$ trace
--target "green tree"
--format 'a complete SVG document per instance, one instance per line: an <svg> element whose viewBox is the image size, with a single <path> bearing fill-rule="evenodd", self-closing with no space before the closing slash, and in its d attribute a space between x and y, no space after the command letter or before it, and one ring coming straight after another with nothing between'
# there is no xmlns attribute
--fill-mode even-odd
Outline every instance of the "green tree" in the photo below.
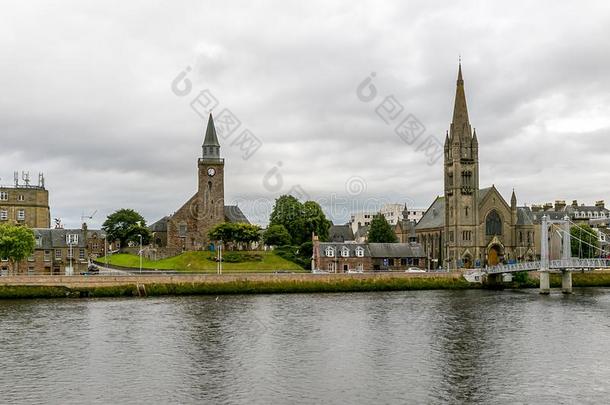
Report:
<svg viewBox="0 0 610 405"><path fill-rule="evenodd" d="M11 265L11 268L14 274L18 271L18 263L33 254L35 247L35 237L33 231L27 227L4 224L0 226L0 257L8 259Z"/></svg>
<svg viewBox="0 0 610 405"><path fill-rule="evenodd" d="M588 224L581 224L583 225L572 226L570 230L571 238L571 251L573 257L586 258L591 258L598 257L600 253L598 235Z"/></svg>
<svg viewBox="0 0 610 405"><path fill-rule="evenodd" d="M264 233L263 236L264 243L269 246L280 246L289 245L291 242L291 236L283 225L270 225Z"/></svg>
<svg viewBox="0 0 610 405"><path fill-rule="evenodd" d="M307 241L311 240L312 232L316 233L322 241L327 240L329 230L331 223L326 217L318 203L311 201L307 201L302 205L295 197L288 195L281 195L276 201L270 217L270 227L274 225L282 225L288 232L291 238L290 244L297 246Z"/></svg>
<svg viewBox="0 0 610 405"><path fill-rule="evenodd" d="M368 237L368 243L393 243L397 242L397 238L392 227L388 223L383 215L378 214L373 217L371 222Z"/></svg>
<svg viewBox="0 0 610 405"><path fill-rule="evenodd" d="M312 233L315 233L322 242L328 240L328 236L331 223L326 217L319 204L313 201L307 201L303 204L304 220L304 226L306 234L304 236L308 239L304 239L303 242L311 239Z"/></svg>
<svg viewBox="0 0 610 405"><path fill-rule="evenodd" d="M270 217L269 225L282 225L287 230L291 237L291 244L298 245L304 241L304 235L306 234L304 218L304 211L303 206L295 197L288 195L281 195L276 201Z"/></svg>
<svg viewBox="0 0 610 405"><path fill-rule="evenodd" d="M260 240L260 226L244 223L237 223L225 222L217 225L211 229L208 235L212 240L218 241L222 241L227 244L230 249L240 244L249 245Z"/></svg>
<svg viewBox="0 0 610 405"><path fill-rule="evenodd" d="M122 246L126 246L129 242L140 243L139 235L142 235L142 241L143 245L149 244L151 237L151 232L146 226L146 222L143 217L139 213L132 209L120 209L109 215L103 224L102 229L107 233L109 241L114 240L119 240Z"/></svg>

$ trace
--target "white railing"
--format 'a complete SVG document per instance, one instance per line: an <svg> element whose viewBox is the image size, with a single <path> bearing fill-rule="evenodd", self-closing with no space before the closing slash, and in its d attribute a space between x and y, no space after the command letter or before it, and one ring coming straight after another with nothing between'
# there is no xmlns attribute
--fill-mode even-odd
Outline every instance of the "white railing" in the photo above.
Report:
<svg viewBox="0 0 610 405"><path fill-rule="evenodd" d="M549 269L585 269L608 268L610 267L610 259L588 259L570 258L572 259L553 260L549 261ZM486 273L491 274L527 271L536 271L540 269L540 261L533 261L504 265L498 265L484 268Z"/></svg>

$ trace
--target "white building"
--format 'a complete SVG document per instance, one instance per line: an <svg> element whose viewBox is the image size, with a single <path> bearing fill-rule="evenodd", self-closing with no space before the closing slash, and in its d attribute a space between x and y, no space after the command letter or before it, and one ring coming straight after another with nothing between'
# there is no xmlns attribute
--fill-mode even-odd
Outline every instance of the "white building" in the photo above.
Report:
<svg viewBox="0 0 610 405"><path fill-rule="evenodd" d="M355 235L359 228L370 225L371 222L374 216L380 213L384 216L386 220L391 226L395 226L400 221L404 219L418 222L424 214L425 210L416 208L409 209L406 204L393 203L384 205L378 212L361 212L352 214L349 224L351 225L353 231Z"/></svg>

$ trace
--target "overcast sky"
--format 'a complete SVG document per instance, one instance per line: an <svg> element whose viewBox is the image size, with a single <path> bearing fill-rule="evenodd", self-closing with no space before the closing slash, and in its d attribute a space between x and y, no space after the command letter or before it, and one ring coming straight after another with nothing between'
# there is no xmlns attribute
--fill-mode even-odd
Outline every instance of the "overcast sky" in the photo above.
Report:
<svg viewBox="0 0 610 405"><path fill-rule="evenodd" d="M196 191L196 160L200 155L206 121L190 106L194 99L204 114L202 90L216 98L215 115L227 108L242 124L232 134L224 133L221 152L226 159L225 194L227 203L237 203L254 222L264 223L273 199L295 187L301 195L320 201L333 221L344 222L352 209L384 202L407 202L410 206L427 207L442 190L442 159L431 165L425 142L442 141L451 121L458 59L461 54L469 114L480 143L480 186L496 185L508 201L514 186L520 205L563 199L591 203L599 199L610 200L610 5L606 2L537 2L339 1L215 2L209 1L105 2L3 2L0 14L0 184L11 184L14 170L27 170L36 181L38 171L44 171L50 193L52 217L61 217L66 226L79 226L81 215L98 210L90 224L98 227L112 210L128 206L141 212L150 223L178 209ZM426 129L420 137L407 143L394 132L395 125L410 114ZM375 109L390 95L403 107L400 115L386 124ZM262 144L256 151L239 142L242 130L249 130ZM373 73L371 86L357 87Z"/></svg>

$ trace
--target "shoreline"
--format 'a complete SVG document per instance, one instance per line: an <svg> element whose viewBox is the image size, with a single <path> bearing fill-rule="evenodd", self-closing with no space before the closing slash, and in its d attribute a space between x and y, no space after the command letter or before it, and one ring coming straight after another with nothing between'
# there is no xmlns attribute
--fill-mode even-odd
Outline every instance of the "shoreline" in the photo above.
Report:
<svg viewBox="0 0 610 405"><path fill-rule="evenodd" d="M426 273L418 274L396 273L358 274L255 274L250 273L219 275L153 275L135 276L131 275L61 276L10 276L0 278L0 299L72 298L115 297L127 297L199 295L258 294L392 291L425 290L452 290L481 289L487 286L466 281L459 272L453 273ZM610 287L610 270L582 273L573 273L573 287ZM532 274L528 281L522 284L510 283L503 285L504 288L538 288L537 274ZM551 274L551 287L558 288L561 284L560 275Z"/></svg>

